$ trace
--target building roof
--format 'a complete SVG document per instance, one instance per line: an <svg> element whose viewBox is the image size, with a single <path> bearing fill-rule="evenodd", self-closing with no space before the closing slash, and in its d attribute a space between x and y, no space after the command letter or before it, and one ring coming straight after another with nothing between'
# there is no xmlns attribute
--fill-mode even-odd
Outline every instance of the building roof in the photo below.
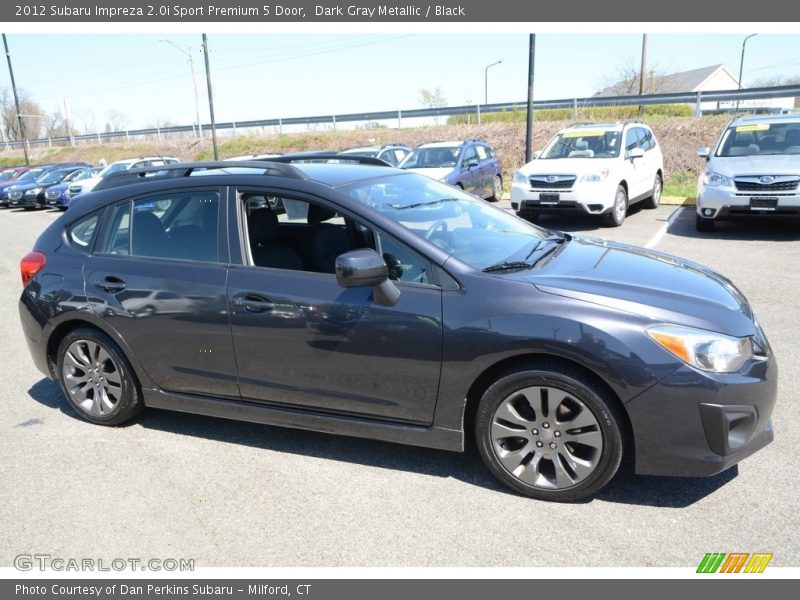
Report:
<svg viewBox="0 0 800 600"><path fill-rule="evenodd" d="M673 74L648 78L645 82L645 94L657 93L661 94L670 93L693 92L698 90L706 80L721 70L729 76L733 87L737 86L737 80L723 64L709 66ZM627 81L621 82L603 89L596 93L593 97L607 97L639 95L639 79L638 75Z"/></svg>

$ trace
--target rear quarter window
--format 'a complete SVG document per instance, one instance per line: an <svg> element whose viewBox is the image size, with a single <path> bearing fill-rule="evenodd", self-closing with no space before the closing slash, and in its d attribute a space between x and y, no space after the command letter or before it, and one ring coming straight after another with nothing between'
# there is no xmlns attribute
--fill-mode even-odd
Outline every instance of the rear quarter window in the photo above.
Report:
<svg viewBox="0 0 800 600"><path fill-rule="evenodd" d="M92 247L99 227L100 217L100 211L96 211L85 216L67 227L66 232L67 240L70 246L84 253L89 253Z"/></svg>

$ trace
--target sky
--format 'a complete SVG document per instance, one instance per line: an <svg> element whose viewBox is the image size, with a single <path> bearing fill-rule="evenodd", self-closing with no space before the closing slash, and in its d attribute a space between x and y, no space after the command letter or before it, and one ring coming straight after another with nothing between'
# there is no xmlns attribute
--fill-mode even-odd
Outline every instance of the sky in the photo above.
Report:
<svg viewBox="0 0 800 600"><path fill-rule="evenodd" d="M420 89L440 89L449 106L484 102L486 65L503 60L488 70L488 102L523 102L527 95L528 33L514 32L492 34L415 33L412 29L353 34L208 33L215 113L217 122L270 118L420 108ZM50 33L7 33L17 86L26 92L48 112L61 112L65 101L78 130L102 130L112 110L122 116L126 128L133 129L164 123L191 124L195 119L195 99L187 51L193 55L202 122L210 121L200 33L163 33L152 34ZM536 34L535 99L542 100L588 96L615 80L626 67L639 67L642 39L641 33L589 34ZM737 77L744 33L727 34L687 33L657 33L648 35L648 64L658 72L675 72L723 63ZM800 75L800 32L793 34L760 33L747 42L743 79L745 87L763 79ZM11 86L8 71L0 65L0 88Z"/></svg>

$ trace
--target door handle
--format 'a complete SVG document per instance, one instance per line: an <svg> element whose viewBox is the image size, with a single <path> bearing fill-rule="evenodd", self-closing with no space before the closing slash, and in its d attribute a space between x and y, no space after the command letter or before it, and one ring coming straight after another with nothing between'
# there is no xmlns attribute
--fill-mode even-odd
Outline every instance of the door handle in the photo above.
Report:
<svg viewBox="0 0 800 600"><path fill-rule="evenodd" d="M110 293L117 293L123 291L126 287L126 283L120 279L112 276L108 276L94 282L95 286Z"/></svg>
<svg viewBox="0 0 800 600"><path fill-rule="evenodd" d="M249 293L235 296L233 300L234 305L241 307L250 312L254 312L258 313L262 312L271 311L274 307L274 303L267 298L253 293Z"/></svg>

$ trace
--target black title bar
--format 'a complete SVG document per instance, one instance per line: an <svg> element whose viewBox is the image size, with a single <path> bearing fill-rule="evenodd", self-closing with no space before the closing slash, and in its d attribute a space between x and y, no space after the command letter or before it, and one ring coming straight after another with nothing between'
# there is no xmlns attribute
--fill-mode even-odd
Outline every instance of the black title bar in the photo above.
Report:
<svg viewBox="0 0 800 600"><path fill-rule="evenodd" d="M393 3L364 0L354 2L330 0L294 0L279 2L268 0L64 0L37 2L13 0L0 6L0 20L9 23L65 22L207 22L211 23L256 22L272 23L303 22L447 23L492 22L530 23L547 22L710 22L749 23L770 22L779 19L782 23L800 20L800 4L778 0L759 0L758 10L738 11L731 5L691 0L671 0L667 2L643 2L639 0L627 0L554 2L547 0L444 0L437 2L415 0Z"/></svg>

